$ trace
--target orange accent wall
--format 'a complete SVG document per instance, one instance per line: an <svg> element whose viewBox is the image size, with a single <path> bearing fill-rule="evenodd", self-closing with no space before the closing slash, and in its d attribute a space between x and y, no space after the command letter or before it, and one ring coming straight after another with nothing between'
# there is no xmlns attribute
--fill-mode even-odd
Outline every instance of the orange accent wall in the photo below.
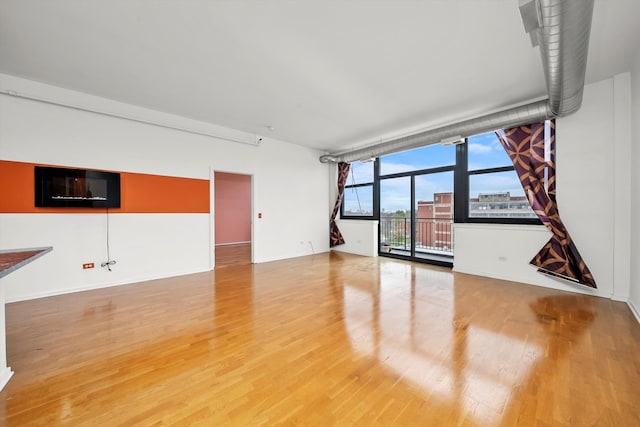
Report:
<svg viewBox="0 0 640 427"><path fill-rule="evenodd" d="M209 180L120 172L121 178L121 208L110 208L109 211L115 213L210 213L210 199ZM85 208L45 208L35 207L34 183L34 168L35 164L0 160L0 213L102 213L105 209ZM37 166L55 166L53 165L41 165Z"/></svg>
<svg viewBox="0 0 640 427"><path fill-rule="evenodd" d="M209 180L205 180L133 173L121 173L121 211L134 213L210 213L210 202Z"/></svg>

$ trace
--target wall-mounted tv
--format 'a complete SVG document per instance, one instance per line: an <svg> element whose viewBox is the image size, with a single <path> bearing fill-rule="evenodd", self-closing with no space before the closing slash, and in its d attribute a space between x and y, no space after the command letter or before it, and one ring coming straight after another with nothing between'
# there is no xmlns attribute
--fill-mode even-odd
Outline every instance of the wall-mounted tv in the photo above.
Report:
<svg viewBox="0 0 640 427"><path fill-rule="evenodd" d="M80 169L35 166L35 207L73 207L106 208L120 208L120 173Z"/></svg>

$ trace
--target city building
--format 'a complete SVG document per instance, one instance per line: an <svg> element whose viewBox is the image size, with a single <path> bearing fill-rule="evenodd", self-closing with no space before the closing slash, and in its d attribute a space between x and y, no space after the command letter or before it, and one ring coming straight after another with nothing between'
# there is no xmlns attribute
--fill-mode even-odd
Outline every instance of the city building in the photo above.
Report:
<svg viewBox="0 0 640 427"><path fill-rule="evenodd" d="M509 192L504 193L488 194L479 194L477 198L471 198L469 208L469 216L474 218L489 217L520 218L538 218L532 210L528 201L525 196L511 196Z"/></svg>
<svg viewBox="0 0 640 427"><path fill-rule="evenodd" d="M448 252L453 250L453 202L453 192L447 192L445 193L434 193L432 201L417 201L418 208L416 215L417 226L416 231L416 245L420 248L442 250Z"/></svg>

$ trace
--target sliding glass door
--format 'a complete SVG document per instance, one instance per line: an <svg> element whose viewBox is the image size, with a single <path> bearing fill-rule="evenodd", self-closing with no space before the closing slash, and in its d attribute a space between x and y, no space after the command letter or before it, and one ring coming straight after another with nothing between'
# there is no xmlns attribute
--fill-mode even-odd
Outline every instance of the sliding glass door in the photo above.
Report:
<svg viewBox="0 0 640 427"><path fill-rule="evenodd" d="M379 208L380 228L379 234L381 255L397 257L446 265L451 265L453 258L453 236L455 147L445 147L438 145L380 158L380 201Z"/></svg>
<svg viewBox="0 0 640 427"><path fill-rule="evenodd" d="M421 259L451 263L453 256L453 171L418 175L414 175L414 200L413 204L414 224L413 230L415 243L413 256Z"/></svg>
<svg viewBox="0 0 640 427"><path fill-rule="evenodd" d="M385 179L380 181L380 251L384 253L389 253L406 255L411 253L412 248L411 213L411 202L412 198L411 193L411 177L407 176L405 177L393 178Z"/></svg>

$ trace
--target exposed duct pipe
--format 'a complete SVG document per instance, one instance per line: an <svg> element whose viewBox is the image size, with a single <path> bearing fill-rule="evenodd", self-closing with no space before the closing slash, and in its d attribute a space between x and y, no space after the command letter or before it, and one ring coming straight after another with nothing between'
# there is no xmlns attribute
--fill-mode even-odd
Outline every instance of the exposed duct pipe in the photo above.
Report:
<svg viewBox="0 0 640 427"><path fill-rule="evenodd" d="M524 0L521 9L527 32L531 32L531 39L539 43L543 66L547 87L548 99L425 131L386 142L334 155L330 154L321 156L320 161L324 163L335 162L347 162L367 160L391 153L408 150L437 143L456 136L466 137L498 129L513 127L571 114L580 109L584 86L589 39L594 0ZM534 12L533 18L526 21L525 10Z"/></svg>
<svg viewBox="0 0 640 427"><path fill-rule="evenodd" d="M545 120L549 114L547 100L540 101L505 111L495 113L422 132L339 155L335 156L327 155L320 157L320 162L347 162L368 160L386 154L413 149L440 142L444 139L455 137L461 138L481 133L492 131L502 127L512 127L527 123Z"/></svg>
<svg viewBox="0 0 640 427"><path fill-rule="evenodd" d="M549 107L554 117L561 117L575 112L581 107L584 85L589 41L594 4L594 0L538 0L541 19L538 36L549 101Z"/></svg>

